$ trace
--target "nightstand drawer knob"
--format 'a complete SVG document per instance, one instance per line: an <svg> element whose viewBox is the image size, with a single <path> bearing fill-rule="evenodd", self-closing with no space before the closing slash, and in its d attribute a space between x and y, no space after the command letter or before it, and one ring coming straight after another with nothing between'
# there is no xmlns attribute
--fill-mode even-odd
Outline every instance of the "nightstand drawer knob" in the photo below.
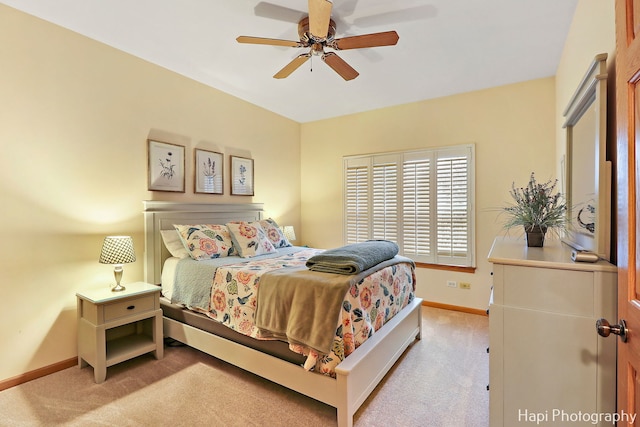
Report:
<svg viewBox="0 0 640 427"><path fill-rule="evenodd" d="M135 309L135 305L131 305L127 307L127 310L131 310Z"/></svg>

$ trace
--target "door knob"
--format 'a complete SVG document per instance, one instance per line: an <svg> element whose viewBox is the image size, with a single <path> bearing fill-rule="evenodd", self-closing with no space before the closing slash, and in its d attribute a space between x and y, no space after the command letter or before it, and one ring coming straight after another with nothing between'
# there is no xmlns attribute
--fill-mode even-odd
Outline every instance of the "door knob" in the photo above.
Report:
<svg viewBox="0 0 640 427"><path fill-rule="evenodd" d="M621 319L619 324L615 325L611 325L606 319L602 318L596 321L596 328L599 335L603 337L608 337L612 333L619 336L622 341L626 342L628 338L628 331L625 320Z"/></svg>

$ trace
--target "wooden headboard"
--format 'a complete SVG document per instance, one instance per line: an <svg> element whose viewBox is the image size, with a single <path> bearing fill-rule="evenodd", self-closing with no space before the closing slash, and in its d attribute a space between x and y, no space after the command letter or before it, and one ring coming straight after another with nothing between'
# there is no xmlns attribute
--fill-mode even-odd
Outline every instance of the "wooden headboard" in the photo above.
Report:
<svg viewBox="0 0 640 427"><path fill-rule="evenodd" d="M184 203L160 201L144 201L144 221L145 243L144 266L144 282L160 285L161 281L162 264L170 255L163 242L160 231L174 229L173 224L224 224L231 221L254 221L263 219L263 203L229 204L199 203Z"/></svg>

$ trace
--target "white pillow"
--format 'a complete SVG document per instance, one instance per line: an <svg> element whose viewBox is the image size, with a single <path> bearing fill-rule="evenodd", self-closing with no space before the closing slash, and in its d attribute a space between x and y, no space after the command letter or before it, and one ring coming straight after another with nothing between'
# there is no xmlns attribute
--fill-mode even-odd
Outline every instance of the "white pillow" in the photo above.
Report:
<svg viewBox="0 0 640 427"><path fill-rule="evenodd" d="M161 230L160 232L165 246L172 256L180 258L185 258L190 256L183 243L178 233L175 229L170 230Z"/></svg>

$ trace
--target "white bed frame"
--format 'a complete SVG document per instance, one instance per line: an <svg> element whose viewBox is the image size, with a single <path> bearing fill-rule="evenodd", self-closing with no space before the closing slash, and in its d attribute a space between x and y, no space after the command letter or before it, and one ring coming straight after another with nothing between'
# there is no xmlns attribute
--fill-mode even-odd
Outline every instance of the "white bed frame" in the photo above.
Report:
<svg viewBox="0 0 640 427"><path fill-rule="evenodd" d="M354 414L410 344L421 337L421 299L416 298L374 334L336 367L336 379L307 371L296 365L168 318L164 318L164 335L288 388L336 408L338 427L352 427ZM145 282L160 284L162 263L169 255L162 241L160 230L172 229L174 224L196 224L205 223L222 224L234 220L256 221L263 218L263 205L258 203L242 204L213 204L146 201L144 214L145 226Z"/></svg>

